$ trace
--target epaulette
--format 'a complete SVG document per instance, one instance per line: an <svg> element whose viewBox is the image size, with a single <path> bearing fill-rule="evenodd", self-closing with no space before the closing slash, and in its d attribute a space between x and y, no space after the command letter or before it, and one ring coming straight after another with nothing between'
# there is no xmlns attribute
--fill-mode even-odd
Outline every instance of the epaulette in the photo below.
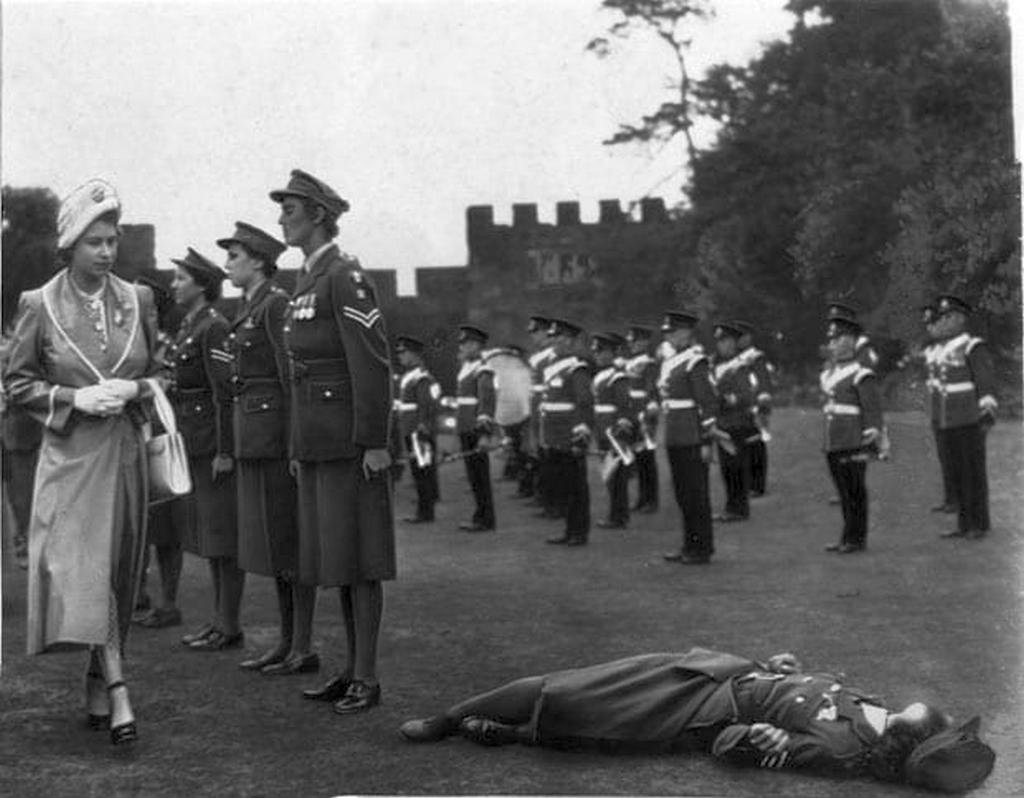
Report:
<svg viewBox="0 0 1024 798"><path fill-rule="evenodd" d="M858 384L866 378L875 376L875 372L871 369L863 366L860 366L854 375L853 380L854 385Z"/></svg>

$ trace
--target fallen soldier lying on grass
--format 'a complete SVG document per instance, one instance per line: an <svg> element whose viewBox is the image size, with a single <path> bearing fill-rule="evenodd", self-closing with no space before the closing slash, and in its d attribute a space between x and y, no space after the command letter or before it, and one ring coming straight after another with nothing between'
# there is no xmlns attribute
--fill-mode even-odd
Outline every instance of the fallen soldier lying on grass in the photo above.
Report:
<svg viewBox="0 0 1024 798"><path fill-rule="evenodd" d="M898 712L888 710L879 699L842 684L836 676L821 673L805 674L792 654L778 654L764 664L730 654L695 647L684 653L646 654L597 665L520 679L455 705L442 714L402 724L401 733L409 740L426 743L457 734L484 745L525 744L562 748L595 747L613 750L704 750L733 763L772 768L807 768L842 777L867 776L941 791L960 792L978 786L991 772L996 754L977 737L978 719L955 728L949 715L917 702Z"/></svg>

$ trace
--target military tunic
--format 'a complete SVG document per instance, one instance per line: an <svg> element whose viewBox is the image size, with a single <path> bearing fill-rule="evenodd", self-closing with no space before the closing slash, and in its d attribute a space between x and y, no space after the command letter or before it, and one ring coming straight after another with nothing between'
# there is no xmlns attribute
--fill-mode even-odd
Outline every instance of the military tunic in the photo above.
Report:
<svg viewBox="0 0 1024 798"><path fill-rule="evenodd" d="M212 305L205 305L184 319L168 354L172 385L169 395L188 454L193 486L193 493L173 501L172 516L182 535L182 546L186 551L204 557L236 557L238 540L236 478L235 472L212 477L212 460L218 456L232 457L234 453L231 392L231 359L226 350L228 323Z"/></svg>
<svg viewBox="0 0 1024 798"><path fill-rule="evenodd" d="M490 460L487 451L477 451L481 440L493 424L496 400L494 371L480 357L463 363L457 376L457 405L456 426L462 452L466 454L464 458L465 470L474 498L475 507L471 522L485 529L493 529L496 523L490 469Z"/></svg>
<svg viewBox="0 0 1024 798"><path fill-rule="evenodd" d="M924 347L922 354L926 371L926 401L942 477L943 491L942 507L955 506L956 489L952 479L952 474L948 459L948 453L940 425L942 395L940 391L940 360L944 347L943 342L934 341Z"/></svg>
<svg viewBox="0 0 1024 798"><path fill-rule="evenodd" d="M333 243L312 254L296 283L285 322L285 341L290 360L290 457L298 463L299 527L298 582L308 585L337 586L395 578L396 565L390 472L365 476L362 457L367 449L387 449L392 403L392 381L385 326L372 283L354 259L343 255Z"/></svg>
<svg viewBox="0 0 1024 798"><path fill-rule="evenodd" d="M238 563L243 570L268 576L294 573L297 566L298 542L297 495L295 481L288 469L288 419L289 375L283 328L289 299L286 292L267 280L257 287L251 298L244 299L232 324L228 340L232 359L234 454L236 458L239 538Z"/></svg>
<svg viewBox="0 0 1024 798"><path fill-rule="evenodd" d="M423 366L416 366L401 376L396 404L399 432L404 440L417 493L417 519L426 521L434 520L434 510L438 497L438 483L436 441L437 410L441 392L438 382ZM422 467L416 460L413 438L415 434L429 461Z"/></svg>
<svg viewBox="0 0 1024 798"><path fill-rule="evenodd" d="M543 395L543 370L555 357L553 348L549 346L534 353L529 357L528 362L531 374L531 391L529 433L524 472L520 480L519 495L525 497L536 495L549 514L555 511L549 498L550 470L546 451L540 442L540 414L539 405Z"/></svg>
<svg viewBox="0 0 1024 798"><path fill-rule="evenodd" d="M748 440L751 468L751 477L750 492L752 496L760 496L766 492L768 465L768 452L765 438L768 421L772 408L774 385L774 368L763 351L752 346L743 350L741 354L756 380L756 419L759 428L756 436Z"/></svg>
<svg viewBox="0 0 1024 798"><path fill-rule="evenodd" d="M938 425L954 491L954 502L958 507L958 533L984 535L990 528L989 504L985 443L985 431L994 421L996 407L994 374L990 356L983 340L965 332L944 342L936 356L937 373L935 386L937 395Z"/></svg>
<svg viewBox="0 0 1024 798"><path fill-rule="evenodd" d="M651 511L657 508L659 501L659 491L657 465L654 442L657 434L658 408L657 382L659 371L658 363L648 354L642 353L626 359L625 369L629 378L633 417L637 420L640 430L635 448L637 456L636 471L638 482L638 496L635 509Z"/></svg>
<svg viewBox="0 0 1024 798"><path fill-rule="evenodd" d="M750 443L760 435L753 417L758 385L757 380L746 358L741 353L730 358L717 361L714 366L714 379L719 399L717 426L729 435L735 450L734 454L727 452L720 444L718 449L720 469L726 492L725 514L734 518L749 518L749 494L752 477Z"/></svg>
<svg viewBox="0 0 1024 798"><path fill-rule="evenodd" d="M864 434L870 431L881 432L883 423L880 398L874 371L865 367L856 359L834 364L822 371L821 386L825 396L824 411L824 446L831 475L838 491L844 520L841 543L859 548L865 547L868 528L868 497L866 485L866 467L868 459L875 453L874 448L864 445Z"/></svg>
<svg viewBox="0 0 1024 798"><path fill-rule="evenodd" d="M624 450L632 449L633 436L636 425L633 420L628 376L622 368L612 364L596 374L593 381L595 419L598 450L603 453L610 452L612 445L607 436L614 435ZM628 488L629 466L621 462L613 473L608 485L609 501L608 523L615 525L625 525L629 519Z"/></svg>
<svg viewBox="0 0 1024 798"><path fill-rule="evenodd" d="M661 365L658 384L665 429L665 443L672 476L675 496L682 515L683 553L692 558L708 558L714 551L708 479L708 464L702 456L702 447L710 442L709 435L717 421L718 399L710 374L710 364L702 346L695 344L665 359Z"/></svg>

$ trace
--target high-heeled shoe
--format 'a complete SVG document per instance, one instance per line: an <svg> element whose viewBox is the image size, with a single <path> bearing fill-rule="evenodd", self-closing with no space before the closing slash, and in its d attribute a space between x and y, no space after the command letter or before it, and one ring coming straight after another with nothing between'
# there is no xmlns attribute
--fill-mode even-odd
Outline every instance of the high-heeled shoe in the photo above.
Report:
<svg viewBox="0 0 1024 798"><path fill-rule="evenodd" d="M103 674L92 671L87 671L86 678L87 710L86 725L91 730L105 730L110 728L110 714L98 714L90 711L89 700L89 695L91 691L90 682L93 682L102 688L104 683L104 678Z"/></svg>
<svg viewBox="0 0 1024 798"><path fill-rule="evenodd" d="M111 743L116 746L132 744L138 739L138 732L136 722L133 720L124 723L116 725L111 725L110 730ZM107 686L108 693L112 693L116 689L123 688L127 693L127 687L124 681L117 681Z"/></svg>

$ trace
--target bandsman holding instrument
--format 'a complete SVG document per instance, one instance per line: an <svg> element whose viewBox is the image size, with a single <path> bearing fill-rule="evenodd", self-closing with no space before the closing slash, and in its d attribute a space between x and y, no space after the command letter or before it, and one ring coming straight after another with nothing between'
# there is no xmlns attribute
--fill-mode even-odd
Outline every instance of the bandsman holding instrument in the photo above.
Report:
<svg viewBox="0 0 1024 798"><path fill-rule="evenodd" d="M397 401L399 432L404 439L417 494L416 514L403 520L408 523L429 523L435 521L435 506L438 494L438 482L436 444L436 430L437 408L441 393L440 385L425 367L423 357L425 346L422 341L410 336L399 336L396 343L398 358L405 371L401 377Z"/></svg>
<svg viewBox="0 0 1024 798"><path fill-rule="evenodd" d="M638 440L635 445L638 488L638 498L634 508L638 513L655 513L659 505L658 490L658 472L655 454L659 410L657 384L659 365L650 352L654 334L653 328L642 324L631 324L626 335L630 353L626 363L626 370L630 380L630 395L632 403L632 413L639 426Z"/></svg>
<svg viewBox="0 0 1024 798"><path fill-rule="evenodd" d="M480 328L462 324L459 328L458 355L462 364L457 377L457 428L467 476L475 500L475 511L470 521L458 524L461 530L469 532L493 531L496 524L490 468L490 459L487 451L481 447L481 441L495 432L494 416L496 401L494 372L486 364L482 357L482 350L488 339L488 334Z"/></svg>
<svg viewBox="0 0 1024 798"><path fill-rule="evenodd" d="M544 390L543 371L554 359L554 350L549 341L548 331L551 325L549 318L539 315L531 315L526 328L536 350L528 358L528 363L531 373L531 386L530 457L527 462L528 482L521 484L520 494L524 496L536 496L542 508L542 515L549 517L557 517L556 509L550 498L550 465L547 451L540 441L540 413L539 406Z"/></svg>
<svg viewBox="0 0 1024 798"><path fill-rule="evenodd" d="M952 481L947 450L943 445L943 439L940 424L942 413L942 395L940 391L941 356L945 342L939 338L939 320L937 308L932 303L921 308L922 320L928 338L921 353L926 371L927 402L929 407L931 423L942 478L943 490L942 503L931 508L933 512L950 513L956 512L955 495L955 487Z"/></svg>
<svg viewBox="0 0 1024 798"><path fill-rule="evenodd" d="M675 352L662 362L657 384L665 423L665 441L677 504L681 510L683 532L681 549L664 555L666 560L687 565L707 565L714 551L708 479L708 471L717 419L718 399L712 380L709 360L702 347L695 339L694 330L699 320L698 316L685 310L673 310L665 313L662 331Z"/></svg>
<svg viewBox="0 0 1024 798"><path fill-rule="evenodd" d="M772 405L772 393L774 389L774 367L768 359L765 352L753 345L753 326L747 322L742 320L735 320L731 323L740 331L738 345L741 356L757 381L754 417L758 433L748 441L751 469L750 497L760 497L766 493L768 466L768 453L767 444L771 438L769 430Z"/></svg>
<svg viewBox="0 0 1024 798"><path fill-rule="evenodd" d="M587 544L590 527L590 500L587 473L587 455L594 426L594 402L589 364L574 354L583 331L579 325L560 319L552 319L549 331L556 358L544 371L544 394L540 406L542 443L549 448L552 465L552 482L563 495L566 506L566 525L563 535L548 539L547 543L580 546Z"/></svg>
<svg viewBox="0 0 1024 798"><path fill-rule="evenodd" d="M628 481L629 468L636 458L631 448L637 425L631 419L630 409L629 380L623 368L616 364L618 352L625 343L625 339L613 332L600 332L592 335L592 346L598 369L593 381L596 434L598 450L609 458L614 458L613 469L608 479L609 509L607 517L597 522L599 528L624 529L629 522Z"/></svg>

